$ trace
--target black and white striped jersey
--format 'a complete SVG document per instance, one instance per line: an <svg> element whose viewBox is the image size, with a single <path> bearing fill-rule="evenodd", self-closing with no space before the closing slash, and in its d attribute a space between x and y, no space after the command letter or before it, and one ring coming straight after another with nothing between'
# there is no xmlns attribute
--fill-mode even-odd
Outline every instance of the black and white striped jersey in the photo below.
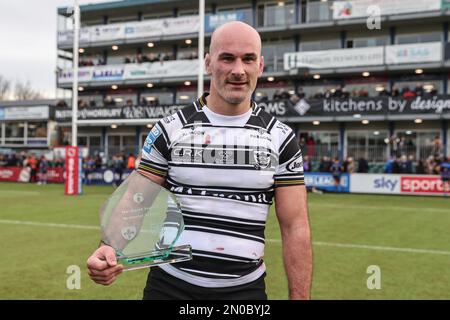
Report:
<svg viewBox="0 0 450 320"><path fill-rule="evenodd" d="M206 94L191 105L159 121L150 132L142 149L142 157L138 170L142 174L152 173L165 178L169 190L176 195L181 205L185 225L185 229L175 245L191 244L193 251L193 260L160 267L174 276L193 284L205 287L225 287L239 285L256 280L266 271L263 260L265 241L264 233L266 220L274 194L274 188L287 186L304 184L302 156L295 135L291 129L267 113L253 101L248 113L238 116L224 116L213 113L206 105Z"/></svg>

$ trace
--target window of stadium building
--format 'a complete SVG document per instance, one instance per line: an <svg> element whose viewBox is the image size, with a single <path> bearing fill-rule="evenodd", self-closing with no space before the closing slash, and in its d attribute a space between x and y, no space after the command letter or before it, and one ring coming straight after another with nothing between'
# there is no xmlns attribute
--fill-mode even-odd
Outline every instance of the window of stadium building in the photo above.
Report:
<svg viewBox="0 0 450 320"><path fill-rule="evenodd" d="M387 139L389 135L387 131L377 131L349 131L346 133L347 137L346 142L347 140L346 153L347 157L352 157L356 159L364 158L370 162L383 162L387 160L388 154L388 145L385 140Z"/></svg>
<svg viewBox="0 0 450 320"><path fill-rule="evenodd" d="M389 44L389 39L387 35L386 36L374 37L360 37L348 38L346 41L346 48L356 48L367 47L384 46Z"/></svg>
<svg viewBox="0 0 450 320"><path fill-rule="evenodd" d="M86 135L80 134L77 139L78 141L78 145L81 147L87 147L89 151L89 155L97 155L98 153L103 151L103 149L101 143L101 136L97 135Z"/></svg>
<svg viewBox="0 0 450 320"><path fill-rule="evenodd" d="M289 2L279 1L277 2L269 2L263 3L259 2L257 9L257 27L282 26L289 25L295 23L295 7L294 2Z"/></svg>
<svg viewBox="0 0 450 320"><path fill-rule="evenodd" d="M101 95L80 95L79 98L79 107L88 107L86 106L93 107L99 107L103 106L103 96Z"/></svg>
<svg viewBox="0 0 450 320"><path fill-rule="evenodd" d="M440 156L443 151L443 147L439 131L419 131L407 130L405 131L398 131L390 140L391 150L391 154L397 156L413 156L415 160L425 160L436 155Z"/></svg>
<svg viewBox="0 0 450 320"><path fill-rule="evenodd" d="M340 84L329 84L325 85L305 86L303 86L299 88L299 92L302 92L307 99L320 99L325 97L331 94L333 94L333 90L335 92L336 88L339 88Z"/></svg>
<svg viewBox="0 0 450 320"><path fill-rule="evenodd" d="M137 59L136 49L133 48L123 49L122 48L118 51L108 51L107 62L108 65L117 65L127 63L137 63L136 59Z"/></svg>
<svg viewBox="0 0 450 320"><path fill-rule="evenodd" d="M295 93L295 90L293 85L285 85L287 86L274 88L266 87L258 88L255 92L255 101L260 102L265 102L273 100L282 100L289 99L291 95Z"/></svg>
<svg viewBox="0 0 450 320"><path fill-rule="evenodd" d="M25 138L25 129L26 123L24 122L6 122L5 124L4 122L5 130L5 144L24 144Z"/></svg>
<svg viewBox="0 0 450 320"><path fill-rule="evenodd" d="M177 96L176 103L179 104L190 104L193 100L197 98L197 91L179 91L177 92Z"/></svg>
<svg viewBox="0 0 450 320"><path fill-rule="evenodd" d="M332 19L332 6L330 2L319 0L303 0L302 3L301 18L301 22L309 22L307 23L313 22L328 21Z"/></svg>
<svg viewBox="0 0 450 320"><path fill-rule="evenodd" d="M421 97L426 97L432 95L439 94L443 94L443 81L439 80L431 80L427 81L399 81L394 83L391 93L391 96L401 96L406 98Z"/></svg>
<svg viewBox="0 0 450 320"><path fill-rule="evenodd" d="M412 33L402 34L397 34L396 39L396 43L399 44L423 43L430 42L437 42L441 41L441 32L437 31L433 32L422 33L418 33L410 34Z"/></svg>
<svg viewBox="0 0 450 320"><path fill-rule="evenodd" d="M373 97L387 95L389 94L389 83L385 82L378 82L376 83L358 83L346 84L343 90L348 93L350 97Z"/></svg>
<svg viewBox="0 0 450 320"><path fill-rule="evenodd" d="M336 39L320 40L306 41L300 42L300 51L316 51L325 50L340 49L341 47L341 40L337 38Z"/></svg>
<svg viewBox="0 0 450 320"><path fill-rule="evenodd" d="M126 155L131 153L135 154L137 148L135 135L108 135L107 142L108 140L108 157L110 158L114 156L122 153Z"/></svg>
<svg viewBox="0 0 450 320"><path fill-rule="evenodd" d="M299 144L302 150L303 155L308 157L309 161L319 162L324 156L331 157L335 157L339 156L339 132L306 132L300 131L298 135L299 137Z"/></svg>
<svg viewBox="0 0 450 320"><path fill-rule="evenodd" d="M285 38L281 39L262 39L262 54L264 57L264 72L270 72L283 71L284 55L285 52L295 52L295 43L293 39Z"/></svg>
<svg viewBox="0 0 450 320"><path fill-rule="evenodd" d="M104 105L107 106L116 106L120 107L125 106L133 106L137 104L137 94L114 94L106 97L104 101Z"/></svg>
<svg viewBox="0 0 450 320"><path fill-rule="evenodd" d="M30 144L37 144L46 145L47 143L47 123L45 122L28 122L27 125L27 143Z"/></svg>
<svg viewBox="0 0 450 320"><path fill-rule="evenodd" d="M220 15L228 15L228 14L232 15L236 14L238 17L242 16L240 20L248 24L252 25L253 23L253 11L251 7L247 6L238 7L236 6L218 6L217 9L217 14Z"/></svg>
<svg viewBox="0 0 450 320"><path fill-rule="evenodd" d="M141 99L139 104L145 106L166 105L168 105L173 104L174 94L171 92L154 92L150 93L146 92L141 94Z"/></svg>

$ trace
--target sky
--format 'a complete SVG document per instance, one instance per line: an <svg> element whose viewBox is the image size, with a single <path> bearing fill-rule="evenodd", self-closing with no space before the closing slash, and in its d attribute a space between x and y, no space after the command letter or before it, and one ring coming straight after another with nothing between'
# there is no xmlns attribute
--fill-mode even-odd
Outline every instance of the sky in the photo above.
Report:
<svg viewBox="0 0 450 320"><path fill-rule="evenodd" d="M57 55L56 37L57 27L57 7L72 6L74 2L70 0L0 0L0 75L14 82L19 81L25 83L29 81L32 87L43 94L45 98L55 98L56 92L56 81L55 74ZM79 4L107 2L109 0L78 0Z"/></svg>

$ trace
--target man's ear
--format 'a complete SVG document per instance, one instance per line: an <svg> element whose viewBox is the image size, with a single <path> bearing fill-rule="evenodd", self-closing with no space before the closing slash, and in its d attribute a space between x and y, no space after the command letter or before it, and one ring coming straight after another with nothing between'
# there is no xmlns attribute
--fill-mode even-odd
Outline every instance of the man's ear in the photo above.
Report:
<svg viewBox="0 0 450 320"><path fill-rule="evenodd" d="M205 62L204 60L205 65L205 69L207 74L210 75L212 74L211 67L211 58L209 53L206 53L205 58Z"/></svg>

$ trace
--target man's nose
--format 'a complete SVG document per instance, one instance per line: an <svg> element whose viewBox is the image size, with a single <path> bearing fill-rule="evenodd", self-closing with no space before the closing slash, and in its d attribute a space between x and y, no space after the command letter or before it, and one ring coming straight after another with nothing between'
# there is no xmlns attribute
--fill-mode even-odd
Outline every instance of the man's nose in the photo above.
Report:
<svg viewBox="0 0 450 320"><path fill-rule="evenodd" d="M241 59L236 59L234 65L233 64L232 75L235 76L241 77L245 74L244 67L243 63Z"/></svg>

